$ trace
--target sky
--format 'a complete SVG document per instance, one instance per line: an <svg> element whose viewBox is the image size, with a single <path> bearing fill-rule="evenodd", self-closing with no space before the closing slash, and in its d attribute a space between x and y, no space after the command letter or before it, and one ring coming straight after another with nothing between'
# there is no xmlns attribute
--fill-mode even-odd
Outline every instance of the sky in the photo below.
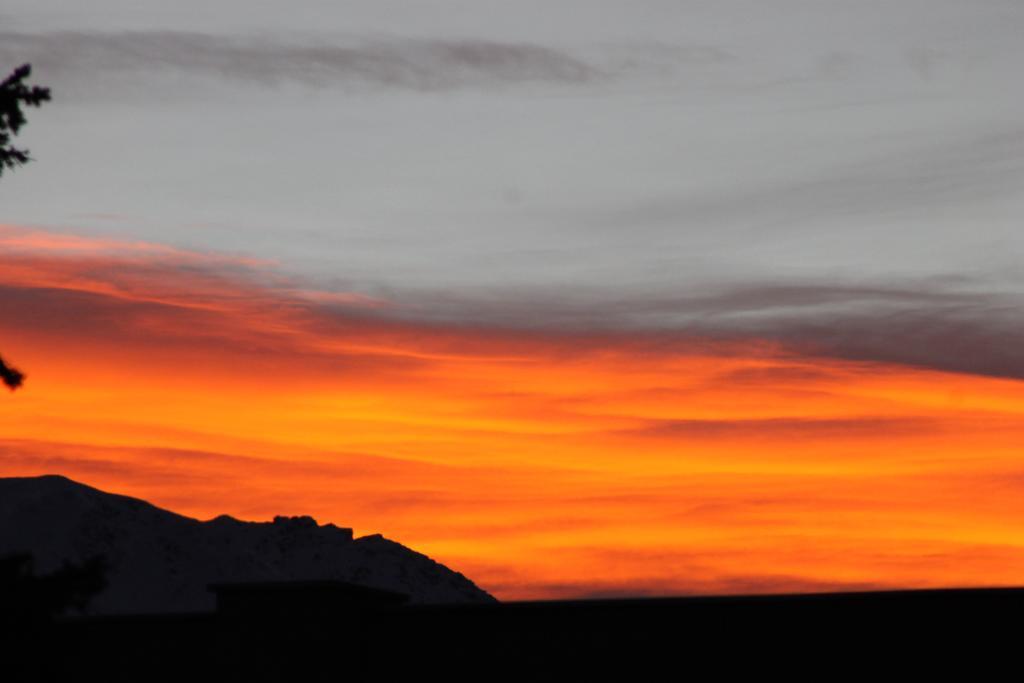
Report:
<svg viewBox="0 0 1024 683"><path fill-rule="evenodd" d="M463 572L502 599L1020 583L1024 535L1020 530L1024 377L1024 236L1024 95L1016 85L1024 54L1024 6L1009 0L556 1L192 2L9 0L0 9L0 69L31 62L34 81L54 91L16 140L35 160L0 181L0 354L29 375L25 388L0 398L0 475L59 473L198 517L303 514L404 542Z"/></svg>

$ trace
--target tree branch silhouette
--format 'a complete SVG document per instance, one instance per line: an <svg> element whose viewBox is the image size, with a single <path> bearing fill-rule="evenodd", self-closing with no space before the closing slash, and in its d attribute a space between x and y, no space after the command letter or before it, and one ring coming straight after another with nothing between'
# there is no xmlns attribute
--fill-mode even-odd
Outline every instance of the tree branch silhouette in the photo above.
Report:
<svg viewBox="0 0 1024 683"><path fill-rule="evenodd" d="M0 83L0 177L5 170L12 170L27 163L31 158L28 149L18 148L9 143L27 121L21 107L26 106L38 107L44 102L50 100L50 88L29 85L25 83L31 74L31 66L26 63L17 68ZM0 356L0 381L12 391L18 388L23 384L25 376L21 371L9 365Z"/></svg>
<svg viewBox="0 0 1024 683"><path fill-rule="evenodd" d="M0 85L0 177L6 168L12 170L31 160L29 150L17 148L10 144L11 138L17 134L26 121L22 106L39 106L45 101L50 101L50 88L28 85L24 82L31 74L31 65L23 64L12 72Z"/></svg>
<svg viewBox="0 0 1024 683"><path fill-rule="evenodd" d="M0 356L0 381L12 391L20 387L24 380L24 374L16 368L9 365Z"/></svg>

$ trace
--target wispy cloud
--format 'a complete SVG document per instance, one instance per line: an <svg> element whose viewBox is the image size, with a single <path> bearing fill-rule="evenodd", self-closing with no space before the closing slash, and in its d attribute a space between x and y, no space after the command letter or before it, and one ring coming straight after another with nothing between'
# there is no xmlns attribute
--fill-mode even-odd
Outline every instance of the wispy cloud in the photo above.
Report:
<svg viewBox="0 0 1024 683"><path fill-rule="evenodd" d="M393 39L358 39L341 42L268 40L256 38L214 36L200 33L150 31L146 32L96 33L65 32L41 34L0 33L0 57L5 61L31 61L46 78L62 79L83 78L90 80L106 78L114 74L145 73L174 70L215 78L269 85L296 83L316 86L339 85L370 85L419 90L440 90L535 82L574 83L590 81L603 76L599 69L560 50L535 44L461 40Z"/></svg>
<svg viewBox="0 0 1024 683"><path fill-rule="evenodd" d="M942 422L934 419L910 418L874 418L869 415L854 418L826 419L800 418L784 418L729 420L698 420L690 419L653 421L646 426L628 431L631 436L669 439L682 437L703 438L714 440L723 438L769 440L806 440L827 438L840 439L852 437L867 438L877 435L889 440L897 436L914 436L926 433L933 434L944 426Z"/></svg>

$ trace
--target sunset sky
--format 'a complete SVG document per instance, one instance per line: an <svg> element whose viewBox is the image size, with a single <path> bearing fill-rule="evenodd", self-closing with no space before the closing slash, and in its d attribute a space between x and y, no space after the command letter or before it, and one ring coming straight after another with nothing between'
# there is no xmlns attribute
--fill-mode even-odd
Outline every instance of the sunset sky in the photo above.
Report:
<svg viewBox="0 0 1024 683"><path fill-rule="evenodd" d="M501 599L1024 584L1024 89L1024 5L1010 0L691 0L178 2L9 0L0 9L0 71L31 61L34 81L54 92L16 139L36 160L0 180L0 354L29 376L23 389L0 395L0 477L55 473L196 517L301 514L395 539L462 572Z"/></svg>

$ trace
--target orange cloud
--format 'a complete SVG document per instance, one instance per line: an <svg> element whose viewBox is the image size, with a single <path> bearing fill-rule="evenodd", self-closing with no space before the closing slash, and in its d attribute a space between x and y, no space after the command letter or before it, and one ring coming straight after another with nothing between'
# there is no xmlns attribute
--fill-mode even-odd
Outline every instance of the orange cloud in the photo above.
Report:
<svg viewBox="0 0 1024 683"><path fill-rule="evenodd" d="M29 374L25 389L4 398L0 419L0 474L7 476L57 472L202 518L224 513L253 518L303 513L366 533L379 531L451 564L503 598L888 586L988 585L1018 583L1024 566L1024 539L1015 522L1024 510L1024 470L1017 455L1024 430L1024 385L1018 380L805 354L761 337L731 338L728 344L683 334L520 330L483 325L428 323L401 318L401 302L383 302L354 293L320 292L294 283L264 263L137 244L2 228L0 351Z"/></svg>

